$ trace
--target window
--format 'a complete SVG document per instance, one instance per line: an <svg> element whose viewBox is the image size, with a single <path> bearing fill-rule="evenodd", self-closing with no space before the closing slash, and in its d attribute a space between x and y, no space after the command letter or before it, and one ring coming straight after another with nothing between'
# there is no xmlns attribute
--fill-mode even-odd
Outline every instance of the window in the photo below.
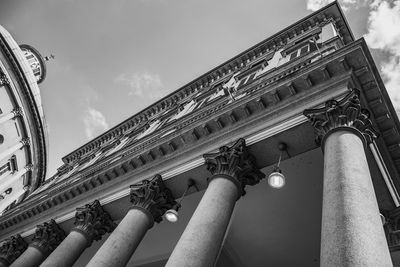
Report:
<svg viewBox="0 0 400 267"><path fill-rule="evenodd" d="M162 124L167 120L161 121L162 120L158 120L151 122L146 130L137 136L138 137L134 138L138 140L152 133L160 127L162 126Z"/></svg>
<svg viewBox="0 0 400 267"><path fill-rule="evenodd" d="M8 172L13 172L18 169L17 168L16 158L14 154L8 161L8 162L0 166L0 176Z"/></svg>
<svg viewBox="0 0 400 267"><path fill-rule="evenodd" d="M0 176L7 172L11 170L11 166L10 162L7 162L7 163L0 167Z"/></svg>
<svg viewBox="0 0 400 267"><path fill-rule="evenodd" d="M307 46L302 47L300 50L300 56L302 56L308 52L309 48L308 44Z"/></svg>
<svg viewBox="0 0 400 267"><path fill-rule="evenodd" d="M309 44L305 44L307 45L300 47L302 48L297 49L294 51L290 53L290 59L289 59L290 61L296 58L304 55L308 53L309 52L309 48L310 48Z"/></svg>
<svg viewBox="0 0 400 267"><path fill-rule="evenodd" d="M299 51L294 51L296 52L292 52L290 55L290 60L292 60L297 57L297 52Z"/></svg>

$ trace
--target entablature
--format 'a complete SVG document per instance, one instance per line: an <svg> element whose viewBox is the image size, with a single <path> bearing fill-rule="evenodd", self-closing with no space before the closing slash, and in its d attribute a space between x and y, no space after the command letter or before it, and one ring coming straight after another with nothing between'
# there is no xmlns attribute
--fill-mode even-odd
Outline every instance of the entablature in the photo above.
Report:
<svg viewBox="0 0 400 267"><path fill-rule="evenodd" d="M321 57L320 53L310 54L280 69L279 75L264 76L258 80L253 81L236 92L234 96L245 95L234 99L228 94L216 101L206 108L197 110L168 127L164 131L181 126L180 130L163 137L161 132L140 141L139 145L127 146L87 169L74 174L60 184L56 184L33 196L18 207L3 216L0 221L0 229L5 232L16 230L19 224L27 219L38 220L39 214L50 213L55 208L63 208L84 199L106 195L104 190L115 192L116 188L135 182L157 173L164 173L171 168L182 168L183 162L190 160L197 162L194 167L203 162L196 159L203 153L208 152L239 137L244 137L255 142L265 139L266 135L260 136L260 132L268 131L272 120L277 126L295 117L297 122L290 127L304 123L306 119L300 115L304 109L322 105L328 99L341 96L350 88L359 88L362 92L362 100L371 111L373 121L384 140L388 140L385 133L387 126L397 120L384 93L384 88L378 84L371 86L371 78L378 80L376 71L364 41L362 39L318 59L313 61L313 57ZM390 122L378 119L385 112L390 115ZM392 178L398 183L398 175L396 169L391 169ZM380 91L382 102L374 105L375 97ZM385 162L393 162L393 157ZM391 128L396 128L395 123ZM168 179L173 176L163 177ZM281 127L279 131L286 129ZM385 147L379 148L384 151Z"/></svg>

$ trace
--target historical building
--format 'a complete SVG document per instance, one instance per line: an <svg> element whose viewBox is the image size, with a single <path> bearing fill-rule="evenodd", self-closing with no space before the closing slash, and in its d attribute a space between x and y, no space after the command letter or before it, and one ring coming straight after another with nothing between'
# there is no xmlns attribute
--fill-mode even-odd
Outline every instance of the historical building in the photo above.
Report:
<svg viewBox="0 0 400 267"><path fill-rule="evenodd" d="M400 227L399 189L400 149L399 121L364 39L355 40L339 6L334 2L243 52L172 93L64 157L58 172L21 203L6 211L0 219L1 266L140 266L144 267L171 266L308 266L386 266L399 265Z"/></svg>
<svg viewBox="0 0 400 267"><path fill-rule="evenodd" d="M27 45L18 45L12 37L4 28L0 26L0 215L6 209L16 205L22 201L44 181L46 170L47 152L47 134L38 84L45 78L46 70L43 58L35 49Z"/></svg>

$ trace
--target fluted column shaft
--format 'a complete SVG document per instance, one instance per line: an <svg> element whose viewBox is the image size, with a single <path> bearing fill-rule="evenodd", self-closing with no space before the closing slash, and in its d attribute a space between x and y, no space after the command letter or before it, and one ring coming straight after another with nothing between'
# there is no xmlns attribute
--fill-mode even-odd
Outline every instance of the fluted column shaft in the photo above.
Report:
<svg viewBox="0 0 400 267"><path fill-rule="evenodd" d="M75 216L74 227L69 234L46 259L40 266L43 267L68 267L73 265L87 247L91 246L93 240L100 240L105 233L110 232L116 227L109 214L103 209L98 200L77 209Z"/></svg>
<svg viewBox="0 0 400 267"><path fill-rule="evenodd" d="M240 139L231 147L221 147L218 153L204 155L208 169L213 175L210 181L207 189L194 213L172 253L166 265L168 267L191 267L214 266L217 260L232 213L236 202L244 192L244 186L257 184L265 175L256 168L254 159L247 151L244 139Z"/></svg>
<svg viewBox="0 0 400 267"><path fill-rule="evenodd" d="M131 197L132 207L113 232L104 243L87 265L89 267L106 267L110 266L117 267L126 265L148 230L152 227L155 221L160 222L165 211L170 208L176 203L173 198L169 189L164 186L161 176L157 175L150 181L145 179L139 184L131 186Z"/></svg>
<svg viewBox="0 0 400 267"><path fill-rule="evenodd" d="M377 135L369 118L369 112L361 107L359 99L359 91L353 90L345 97L339 101L332 100L327 102L325 108L310 110L306 110L305 114L311 121L316 130L317 142L322 143L322 148L324 152L324 171L323 194L320 267L327 267L345 266L358 267L392 266L390 255L381 220L378 206L364 149Z"/></svg>

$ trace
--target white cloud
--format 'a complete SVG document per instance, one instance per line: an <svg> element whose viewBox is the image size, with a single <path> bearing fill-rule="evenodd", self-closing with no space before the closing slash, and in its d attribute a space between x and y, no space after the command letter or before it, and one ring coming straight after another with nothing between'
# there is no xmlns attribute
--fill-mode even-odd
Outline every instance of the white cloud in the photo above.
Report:
<svg viewBox="0 0 400 267"><path fill-rule="evenodd" d="M362 5L367 5L369 9L367 29L367 32L364 36L369 47L378 50L390 56L387 60L381 60L380 65L381 73L385 82L385 86L396 108L400 113L400 0L341 0L339 2L344 9L352 8L356 8ZM307 9L315 11L334 1L332 0L307 0Z"/></svg>
<svg viewBox="0 0 400 267"><path fill-rule="evenodd" d="M393 3L392 7L387 1L374 1L371 5L372 9L369 14L368 23L368 32L365 36L366 40L371 48L384 50L398 56L400 55L400 1L398 0Z"/></svg>
<svg viewBox="0 0 400 267"><path fill-rule="evenodd" d="M371 10L369 14L368 23L368 33L364 36L370 48L378 49L389 54L389 59L385 61L381 62L381 72L385 81L385 85L396 109L400 111L400 0L390 2L383 0L376 0L370 3Z"/></svg>
<svg viewBox="0 0 400 267"><path fill-rule="evenodd" d="M315 11L330 3L331 2L333 2L333 0L308 0L307 3L307 9L313 11Z"/></svg>
<svg viewBox="0 0 400 267"><path fill-rule="evenodd" d="M321 8L334 1L335 0L307 0L307 9L313 11L315 11ZM350 6L355 4L358 3L362 3L366 1L366 0L343 0L339 1L343 10L347 10Z"/></svg>
<svg viewBox="0 0 400 267"><path fill-rule="evenodd" d="M130 92L129 90L129 95L132 95L142 97L159 98L163 96L163 84L161 79L158 74L153 74L146 72L137 72L130 75L122 74L118 76L115 80L115 82L124 84L129 86Z"/></svg>
<svg viewBox="0 0 400 267"><path fill-rule="evenodd" d="M86 136L90 139L94 138L96 136L102 133L109 128L108 124L103 114L99 111L89 106L88 106L84 113L83 117L82 119L85 126L85 130Z"/></svg>

